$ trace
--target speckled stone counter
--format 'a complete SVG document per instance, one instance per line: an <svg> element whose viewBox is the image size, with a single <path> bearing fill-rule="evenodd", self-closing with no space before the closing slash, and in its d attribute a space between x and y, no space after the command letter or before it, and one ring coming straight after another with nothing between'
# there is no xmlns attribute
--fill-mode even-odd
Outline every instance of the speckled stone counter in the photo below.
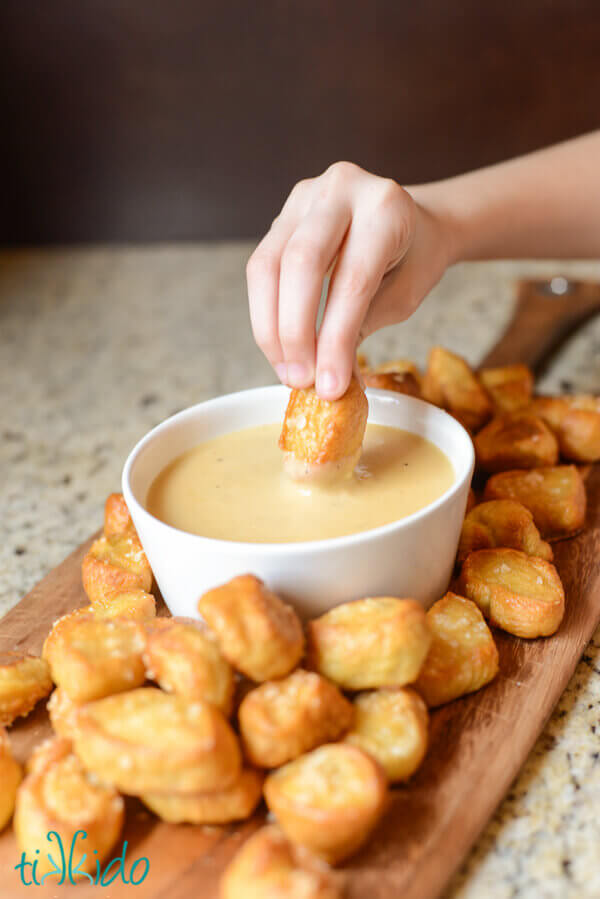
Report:
<svg viewBox="0 0 600 899"><path fill-rule="evenodd" d="M218 394L275 381L272 372L252 342L247 313L243 268L251 246L244 244L3 252L0 258L0 614L4 613L51 568L100 525L103 501L108 493L119 488L121 465L132 446L149 428L179 409ZM516 782L446 894L446 899L599 899L600 890L600 631L591 643L554 714ZM496 339L511 313L514 280L521 275L565 274L600 279L600 263L523 263L467 264L453 268L410 321L369 338L364 347L374 361L403 354L423 363L432 343L443 343L476 363ZM600 392L600 317L580 331L556 358L539 385L544 390L573 389Z"/></svg>

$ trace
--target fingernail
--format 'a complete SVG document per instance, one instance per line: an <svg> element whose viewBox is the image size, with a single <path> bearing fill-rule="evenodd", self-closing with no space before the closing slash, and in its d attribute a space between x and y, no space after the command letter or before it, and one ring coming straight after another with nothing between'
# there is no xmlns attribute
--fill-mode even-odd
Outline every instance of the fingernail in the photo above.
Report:
<svg viewBox="0 0 600 899"><path fill-rule="evenodd" d="M327 398L333 394L335 394L338 384L338 380L335 374L327 369L318 373L316 387L317 393L325 398Z"/></svg>
<svg viewBox="0 0 600 899"><path fill-rule="evenodd" d="M288 382L287 366L286 363L279 363L274 366L276 373L280 380L283 384L287 384Z"/></svg>
<svg viewBox="0 0 600 899"><path fill-rule="evenodd" d="M310 373L307 365L303 363L287 363L287 371L288 383L293 387L307 387L310 379Z"/></svg>

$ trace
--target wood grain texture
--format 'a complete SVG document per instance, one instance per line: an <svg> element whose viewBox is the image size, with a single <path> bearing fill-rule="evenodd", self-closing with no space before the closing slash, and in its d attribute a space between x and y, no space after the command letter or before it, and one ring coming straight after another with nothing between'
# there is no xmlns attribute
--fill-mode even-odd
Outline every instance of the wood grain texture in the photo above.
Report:
<svg viewBox="0 0 600 899"><path fill-rule="evenodd" d="M600 619L600 465L587 473L589 512L585 530L574 538L555 544L556 561L567 595L566 616L557 635L545 640L526 641L495 631L500 654L500 675L486 689L436 710L431 717L431 744L426 760L409 786L393 790L389 809L367 846L348 864L348 899L397 899L433 899L437 897L472 845L522 765L563 690ZM144 856L150 860L150 873L135 895L144 899L187 899L191 894L204 899L216 899L220 872L242 842L262 821L262 813L244 825L212 828L167 825L156 821L136 800L130 800L124 837L129 843L128 860ZM53 570L0 623L0 650L13 647L39 652L48 629L57 616L86 603L80 580L80 563L89 541ZM51 733L42 702L33 714L12 728L10 737L17 756L24 760L34 745ZM14 867L19 857L11 829L0 836L0 881L7 897L32 896L31 889L20 885ZM83 884L76 887L60 886L60 895L74 891L82 899L98 896L98 887ZM56 896L57 888L48 884L47 888L35 887L35 896ZM113 895L125 895L126 887L119 883Z"/></svg>
<svg viewBox="0 0 600 899"><path fill-rule="evenodd" d="M507 365L517 360L538 369L551 353L575 331L585 321L600 311L600 283L557 278L550 282L544 281L523 280L518 283L516 304L510 321L503 335L483 360L480 367L487 367Z"/></svg>

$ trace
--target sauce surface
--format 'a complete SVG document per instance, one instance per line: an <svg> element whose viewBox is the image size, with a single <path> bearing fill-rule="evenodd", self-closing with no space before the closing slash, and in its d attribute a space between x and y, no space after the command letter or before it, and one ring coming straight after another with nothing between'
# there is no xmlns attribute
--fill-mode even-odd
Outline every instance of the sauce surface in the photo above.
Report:
<svg viewBox="0 0 600 899"><path fill-rule="evenodd" d="M281 424L269 424L228 433L202 443L175 459L155 479L148 492L146 508L155 517L176 528L190 533L223 540L263 543L296 542L332 538L368 530L405 517L434 501L451 486L455 479L453 467L443 452L424 437L402 430L368 423L360 462L352 477L336 484L318 486L292 480L283 472L283 455L277 444Z"/></svg>

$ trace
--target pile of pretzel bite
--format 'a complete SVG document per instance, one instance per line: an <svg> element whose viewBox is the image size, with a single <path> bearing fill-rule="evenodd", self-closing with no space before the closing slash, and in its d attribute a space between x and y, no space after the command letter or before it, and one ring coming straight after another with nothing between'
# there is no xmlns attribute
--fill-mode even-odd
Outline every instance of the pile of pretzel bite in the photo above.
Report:
<svg viewBox="0 0 600 899"><path fill-rule="evenodd" d="M580 465L600 460L600 398L589 396L534 397L532 373L522 365L473 372L463 359L436 346L424 374L404 359L373 368L359 359L365 385L420 397L447 410L471 432L476 452L478 493L471 490L451 590L427 611L412 598L370 597L343 604L303 626L294 609L249 573L203 594L197 605L203 620L156 616L152 573L121 494L112 494L105 504L104 532L84 558L81 577L90 604L57 620L46 639L41 658L14 654L0 660L0 829L13 817L18 844L31 858L39 849L38 876L47 871L47 832L56 829L67 844L79 829L87 832L80 869L91 871L117 844L125 820L123 794L137 797L164 822L216 825L249 818L263 798L274 820L250 836L220 880L222 899L340 899L344 890L343 873L333 869L364 845L385 811L390 784L407 783L427 754L429 710L484 687L498 673L498 652L490 625L525 639L551 636L560 627L565 605L564 589L553 561L552 542L578 533L585 521L586 495ZM293 391L282 435L281 447L308 465L356 459L356 435L366 427L367 403L356 378L347 394L336 402L321 401L312 390ZM23 772L12 756L6 728L50 693L48 709L55 735L35 749Z"/></svg>

